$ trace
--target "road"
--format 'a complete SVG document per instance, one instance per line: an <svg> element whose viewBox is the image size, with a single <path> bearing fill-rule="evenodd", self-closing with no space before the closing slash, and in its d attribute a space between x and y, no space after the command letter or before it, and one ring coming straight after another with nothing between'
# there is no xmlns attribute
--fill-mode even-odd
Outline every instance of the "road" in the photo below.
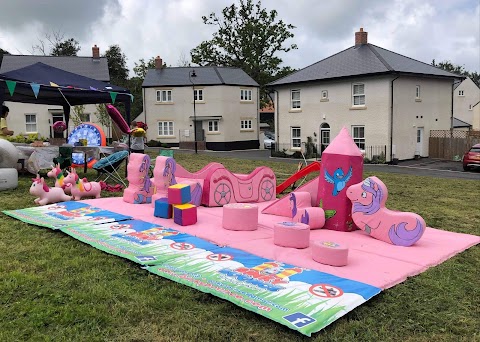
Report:
<svg viewBox="0 0 480 342"><path fill-rule="evenodd" d="M398 165L390 165L382 164L378 165L372 164L365 164L363 169L369 172L388 172L393 173L444 178L462 179L471 180L480 180L480 170L476 170L467 172L463 171L461 162L448 161L444 160L425 158L418 160L414 160L400 161ZM234 158L252 160L268 160L272 161L298 164L299 159L279 158L271 158L269 150L242 150L240 151L198 151L199 154L203 154L212 155L218 157ZM175 153L195 154L193 150L175 150ZM158 150L158 148L147 148L147 150L152 151Z"/></svg>

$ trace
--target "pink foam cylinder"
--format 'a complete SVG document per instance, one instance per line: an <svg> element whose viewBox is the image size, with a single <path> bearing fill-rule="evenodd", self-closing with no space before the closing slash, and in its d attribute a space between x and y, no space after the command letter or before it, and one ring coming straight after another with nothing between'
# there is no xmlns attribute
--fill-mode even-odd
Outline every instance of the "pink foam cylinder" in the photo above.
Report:
<svg viewBox="0 0 480 342"><path fill-rule="evenodd" d="M307 224L310 226L310 229L319 229L324 227L325 221L325 213L323 209L318 207L308 207L304 208L297 208L297 214L294 218L294 221Z"/></svg>
<svg viewBox="0 0 480 342"><path fill-rule="evenodd" d="M304 207L311 207L312 205L312 197L310 193L308 192L295 192L296 202L296 204L297 208Z"/></svg>
<svg viewBox="0 0 480 342"><path fill-rule="evenodd" d="M294 248L308 248L310 244L310 226L306 224L295 222L282 222L274 224L274 244L280 246Z"/></svg>
<svg viewBox="0 0 480 342"><path fill-rule="evenodd" d="M222 225L224 229L238 231L252 231L258 229L258 206L254 204L246 203L231 203L223 206L223 216Z"/></svg>
<svg viewBox="0 0 480 342"><path fill-rule="evenodd" d="M312 257L314 261L324 264L334 266L346 266L348 262L348 248L346 245L330 241L314 241L312 245Z"/></svg>

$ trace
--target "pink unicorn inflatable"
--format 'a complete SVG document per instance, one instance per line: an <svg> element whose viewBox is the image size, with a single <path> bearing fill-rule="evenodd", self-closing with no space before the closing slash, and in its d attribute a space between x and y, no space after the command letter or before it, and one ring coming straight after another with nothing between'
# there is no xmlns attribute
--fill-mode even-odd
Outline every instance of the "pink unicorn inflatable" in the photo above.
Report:
<svg viewBox="0 0 480 342"><path fill-rule="evenodd" d="M64 175L61 168L60 169L60 164L56 164L56 166L52 166L51 172L50 170L46 175L50 178L55 178L55 187L59 187L63 189L66 194L70 194L71 192L71 184L65 184L64 181Z"/></svg>
<svg viewBox="0 0 480 342"><path fill-rule="evenodd" d="M79 200L83 197L91 197L100 198L101 188L100 183L96 182L88 182L86 178L80 179L74 168L72 168L72 172L67 171L67 175L64 179L64 184L71 184L71 192L74 200Z"/></svg>
<svg viewBox="0 0 480 342"><path fill-rule="evenodd" d="M380 179L376 177L368 177L363 182L350 186L347 190L347 196L352 202L352 218L355 224L362 230L373 237L391 244L401 246L411 246L421 238L425 230L426 226L424 219L416 213L393 211L384 207L388 196L388 192L386 187Z"/></svg>
<svg viewBox="0 0 480 342"><path fill-rule="evenodd" d="M62 189L58 187L49 188L45 181L43 177L41 179L38 173L36 178L31 180L33 181L29 191L33 196L40 196L34 200L34 203L41 205L45 205L58 202L69 201L71 200L71 196L66 195Z"/></svg>

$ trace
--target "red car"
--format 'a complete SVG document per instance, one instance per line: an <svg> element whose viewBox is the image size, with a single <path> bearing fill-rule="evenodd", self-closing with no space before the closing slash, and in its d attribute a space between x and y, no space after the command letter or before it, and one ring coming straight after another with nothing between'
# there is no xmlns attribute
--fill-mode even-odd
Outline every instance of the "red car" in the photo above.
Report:
<svg viewBox="0 0 480 342"><path fill-rule="evenodd" d="M480 144L476 144L470 148L470 150L465 153L463 157L463 168L466 172L467 171L472 167L480 167Z"/></svg>

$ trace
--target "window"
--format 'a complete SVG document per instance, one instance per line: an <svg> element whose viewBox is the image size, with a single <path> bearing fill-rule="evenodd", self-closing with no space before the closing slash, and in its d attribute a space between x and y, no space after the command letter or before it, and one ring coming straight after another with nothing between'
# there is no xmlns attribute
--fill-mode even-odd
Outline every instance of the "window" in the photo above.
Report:
<svg viewBox="0 0 480 342"><path fill-rule="evenodd" d="M327 100L328 98L328 91L326 90L322 90L321 93L321 99L323 100Z"/></svg>
<svg viewBox="0 0 480 342"><path fill-rule="evenodd" d="M36 133L37 131L37 127L36 114L26 114L25 117L26 129L26 133Z"/></svg>
<svg viewBox="0 0 480 342"><path fill-rule="evenodd" d="M291 90L291 109L299 109L301 108L300 91L300 90L296 89L298 90Z"/></svg>
<svg viewBox="0 0 480 342"><path fill-rule="evenodd" d="M208 121L208 132L219 132L219 124L218 120L211 120L213 121Z"/></svg>
<svg viewBox="0 0 480 342"><path fill-rule="evenodd" d="M198 102L200 101L204 101L203 93L203 89L194 89L194 101Z"/></svg>
<svg viewBox="0 0 480 342"><path fill-rule="evenodd" d="M173 136L174 134L174 125L173 121L159 121L158 124L158 135L161 136Z"/></svg>
<svg viewBox="0 0 480 342"><path fill-rule="evenodd" d="M159 102L172 102L172 90L157 90L156 93L156 101Z"/></svg>
<svg viewBox="0 0 480 342"><path fill-rule="evenodd" d="M364 150L365 150L365 127L363 126L352 126L352 136L354 141L359 148L359 149Z"/></svg>
<svg viewBox="0 0 480 342"><path fill-rule="evenodd" d="M469 106L469 110L473 110L473 106L471 103Z"/></svg>
<svg viewBox="0 0 480 342"><path fill-rule="evenodd" d="M365 87L364 84L353 84L352 90L353 94L353 106L364 106L365 104L365 95L364 91Z"/></svg>
<svg viewBox="0 0 480 342"><path fill-rule="evenodd" d="M300 127L291 127L291 144L292 148L300 148L301 146L301 131Z"/></svg>
<svg viewBox="0 0 480 342"><path fill-rule="evenodd" d="M459 96L464 96L464 90L459 90L458 93Z"/></svg>
<svg viewBox="0 0 480 342"><path fill-rule="evenodd" d="M250 89L241 89L240 92L240 100L243 101L252 101L252 90Z"/></svg>
<svg viewBox="0 0 480 342"><path fill-rule="evenodd" d="M90 114L88 113L81 113L83 114L79 114L79 119L83 122L90 122Z"/></svg>
<svg viewBox="0 0 480 342"><path fill-rule="evenodd" d="M241 120L241 130L251 130L252 128L252 120Z"/></svg>
<svg viewBox="0 0 480 342"><path fill-rule="evenodd" d="M416 85L416 96L415 94L416 99L420 99L420 94L421 96L420 89L420 85Z"/></svg>

